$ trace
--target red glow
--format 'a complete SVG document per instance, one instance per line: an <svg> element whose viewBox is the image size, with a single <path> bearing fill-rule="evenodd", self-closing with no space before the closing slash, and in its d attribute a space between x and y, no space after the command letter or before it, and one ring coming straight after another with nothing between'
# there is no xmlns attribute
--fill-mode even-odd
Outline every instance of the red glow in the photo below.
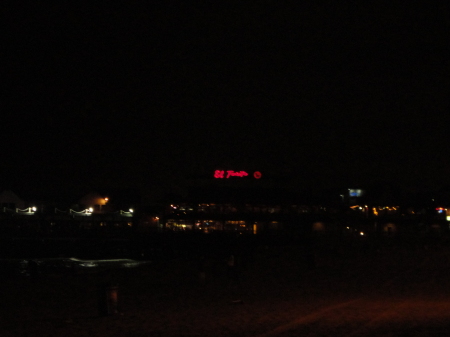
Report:
<svg viewBox="0 0 450 337"><path fill-rule="evenodd" d="M227 178L232 177L230 176L234 176L241 177L248 176L248 173L244 171L235 172L231 170L228 170L227 173Z"/></svg>
<svg viewBox="0 0 450 337"><path fill-rule="evenodd" d="M214 173L214 178L218 178L220 179L224 178L237 177L245 177L249 175L246 171L242 171L226 170L228 171L222 170L215 170ZM260 179L262 176L261 172L257 171L253 173L253 177L256 179ZM226 171L226 176L225 174Z"/></svg>
<svg viewBox="0 0 450 337"><path fill-rule="evenodd" d="M224 171L222 170L216 170L214 173L214 178L224 178Z"/></svg>

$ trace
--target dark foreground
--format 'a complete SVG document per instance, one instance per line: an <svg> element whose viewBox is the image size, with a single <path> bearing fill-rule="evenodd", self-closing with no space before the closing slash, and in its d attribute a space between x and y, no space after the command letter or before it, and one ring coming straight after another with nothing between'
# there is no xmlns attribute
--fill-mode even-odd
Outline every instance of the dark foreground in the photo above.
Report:
<svg viewBox="0 0 450 337"><path fill-rule="evenodd" d="M249 336L450 336L450 249L443 247L409 249L392 247L368 252L348 250L316 252L315 267L308 262L302 250L291 246L260 247L245 264L241 264L236 277L227 273L225 261L207 259L204 267L206 278L204 284L199 278L199 264L196 259L179 257L173 260L150 263L131 268L93 269L50 272L33 277L16 274L2 274L0 284L1 299L0 326L1 336ZM105 317L98 316L97 285L105 281L109 281L119 285L118 302L119 314Z"/></svg>

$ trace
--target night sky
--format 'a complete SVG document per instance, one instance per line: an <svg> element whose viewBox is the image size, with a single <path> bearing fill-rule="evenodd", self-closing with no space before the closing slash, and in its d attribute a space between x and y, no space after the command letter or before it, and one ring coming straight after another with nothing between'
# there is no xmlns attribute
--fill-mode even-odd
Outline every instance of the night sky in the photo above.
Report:
<svg viewBox="0 0 450 337"><path fill-rule="evenodd" d="M78 192L102 186L141 189L144 194L155 195L170 191L192 172L212 172L216 168L240 170L258 169L265 172L280 172L291 177L297 187L356 187L385 182L392 182L411 189L438 188L450 183L449 115L450 67L450 5L412 7L406 2L363 4L356 2L306 2L254 1L249 3L168 1L44 3L8 1L2 5L3 19L1 65L1 134L0 189Z"/></svg>

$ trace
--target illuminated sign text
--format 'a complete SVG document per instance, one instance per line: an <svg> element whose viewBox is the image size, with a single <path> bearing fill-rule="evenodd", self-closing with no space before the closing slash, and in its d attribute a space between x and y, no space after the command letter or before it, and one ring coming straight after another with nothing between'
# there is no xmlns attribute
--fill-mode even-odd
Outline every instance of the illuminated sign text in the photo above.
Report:
<svg viewBox="0 0 450 337"><path fill-rule="evenodd" d="M214 178L218 178L220 179L224 178L237 177L245 177L250 175L245 171L221 170L215 170L214 173ZM253 173L253 177L257 179L260 179L262 175L259 171L257 171Z"/></svg>

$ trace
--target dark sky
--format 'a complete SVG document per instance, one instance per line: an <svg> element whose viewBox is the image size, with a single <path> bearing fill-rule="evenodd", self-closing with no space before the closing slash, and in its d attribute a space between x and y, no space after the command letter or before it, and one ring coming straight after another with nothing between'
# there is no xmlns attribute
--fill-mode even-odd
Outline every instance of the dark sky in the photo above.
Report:
<svg viewBox="0 0 450 337"><path fill-rule="evenodd" d="M2 154L0 165L1 186L68 191L98 186L139 187L147 193L160 193L178 184L187 173L194 171L212 172L214 168L278 171L290 174L298 186L357 186L389 181L410 187L431 188L450 183L449 122L450 57L449 48L450 17L449 5L413 7L400 2L372 5L352 1L335 3L328 1L306 5L302 2L256 1L243 5L220 2L163 1L72 3L62 2L48 3L6 1L3 5L2 60L1 126Z"/></svg>

